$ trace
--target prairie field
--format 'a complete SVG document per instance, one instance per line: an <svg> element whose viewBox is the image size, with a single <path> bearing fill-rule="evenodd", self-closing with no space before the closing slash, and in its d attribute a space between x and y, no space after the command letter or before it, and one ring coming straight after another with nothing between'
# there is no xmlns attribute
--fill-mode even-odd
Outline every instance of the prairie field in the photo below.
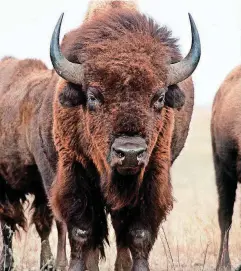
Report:
<svg viewBox="0 0 241 271"><path fill-rule="evenodd" d="M192 271L215 270L215 266L218 254L220 235L217 216L217 196L212 158L211 144L210 139L210 122L211 108L206 108L196 107L192 120L189 136L184 149L172 168L172 174L173 192L176 200L172 211L160 229L159 236L151 253L150 258L151 271L174 270ZM14 242L14 253L16 270L39 270L40 241L33 225L31 226L26 234L22 232L20 240L16 235ZM241 238L240 215L240 193L238 187L233 223L230 235L230 256L233 267L237 267L241 262ZM100 270L109 271L114 270L115 249L114 235L110 225L110 247L106 247L106 261L101 261ZM57 240L55 225L51 235L51 244L54 256L56 253L56 246ZM69 243L67 249L69 255Z"/></svg>

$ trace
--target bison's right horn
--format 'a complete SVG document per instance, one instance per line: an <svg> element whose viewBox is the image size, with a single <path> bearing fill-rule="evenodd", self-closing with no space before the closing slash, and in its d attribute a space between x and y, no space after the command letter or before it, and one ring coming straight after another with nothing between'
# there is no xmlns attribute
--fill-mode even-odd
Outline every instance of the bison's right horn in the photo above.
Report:
<svg viewBox="0 0 241 271"><path fill-rule="evenodd" d="M63 55L60 49L59 40L60 31L64 13L62 13L57 23L53 33L52 36L50 48L50 56L52 64L55 70L58 74L58 75L69 82L76 84L81 84L83 77L83 69L81 64L73 63L67 60Z"/></svg>
<svg viewBox="0 0 241 271"><path fill-rule="evenodd" d="M192 36L192 45L190 50L188 54L184 59L177 63L171 64L169 69L167 81L168 85L173 85L178 83L184 80L190 76L193 73L197 66L199 62L201 54L201 45L200 41L199 34L194 21L190 13L189 16L191 26Z"/></svg>

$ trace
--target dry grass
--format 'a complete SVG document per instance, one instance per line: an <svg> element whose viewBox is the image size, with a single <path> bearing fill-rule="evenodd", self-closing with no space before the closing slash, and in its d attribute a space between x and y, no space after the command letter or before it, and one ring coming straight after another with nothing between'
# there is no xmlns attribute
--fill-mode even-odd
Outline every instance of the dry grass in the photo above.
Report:
<svg viewBox="0 0 241 271"><path fill-rule="evenodd" d="M167 220L163 225L166 235L164 235L164 231L160 229L159 237L150 256L151 270L155 271L168 270L187 270L198 271L207 270L214 270L216 262L219 246L219 229L217 219L217 196L214 175L211 153L210 136L209 128L210 122L210 109L198 108L194 113L191 129L185 149L172 168L173 184L176 201L174 208ZM38 270L39 260L40 242L34 227L31 227L25 236L23 233L21 241L15 239L14 244L14 253L16 262L17 270ZM237 266L241 261L241 246L240 237L241 235L239 209L240 205L239 196L235 206L234 222L231 230L230 247L230 255L233 266ZM113 231L110 232L111 247L107 249L107 261L101 263L101 270L113 270L114 260L115 260L114 237ZM54 255L56 248L56 229L54 228L51 237L51 243ZM168 240L169 248L167 247L166 239ZM172 254L173 261L170 259Z"/></svg>

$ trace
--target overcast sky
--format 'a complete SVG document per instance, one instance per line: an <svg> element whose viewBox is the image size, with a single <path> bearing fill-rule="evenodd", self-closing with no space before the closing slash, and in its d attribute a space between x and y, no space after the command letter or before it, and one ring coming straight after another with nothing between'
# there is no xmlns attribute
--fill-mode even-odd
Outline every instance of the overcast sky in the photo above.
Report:
<svg viewBox="0 0 241 271"><path fill-rule="evenodd" d="M199 105L211 105L215 94L219 86L226 76L233 68L241 63L241 0L143 0L139 0L139 6L141 11L146 13L155 18L158 23L166 25L172 29L174 36L180 38L179 43L183 54L187 53L190 47L191 41L191 35L187 12L191 13L197 25L200 35L202 47L202 55L200 63L193 76L196 89L195 92L195 102ZM61 37L67 31L81 24L88 6L88 0L0 0L0 58L6 55L11 55L20 58L32 57L42 59L50 68L52 67L49 58L49 45L52 32L54 27L61 12L65 12Z"/></svg>

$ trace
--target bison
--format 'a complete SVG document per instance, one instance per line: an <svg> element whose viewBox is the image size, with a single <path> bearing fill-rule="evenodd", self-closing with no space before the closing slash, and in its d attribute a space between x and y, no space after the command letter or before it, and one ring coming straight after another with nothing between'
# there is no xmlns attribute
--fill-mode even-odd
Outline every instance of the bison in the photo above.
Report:
<svg viewBox="0 0 241 271"><path fill-rule="evenodd" d="M27 193L35 194L36 225L40 224L40 232L47 241L51 218L48 202L62 230L66 224L69 235L71 250L70 270L85 270L87 264L90 270L98 270L99 253L104 257L104 245L109 242L106 215L110 214L116 235L117 249L116 270L149 270L148 257L157 236L159 226L172 208L173 202L170 172L170 167L184 146L188 132L194 104L194 88L191 76L198 64L201 52L200 40L197 29L191 15L192 45L187 57L182 58L176 39L172 37L171 31L158 25L154 20L140 13L132 2L118 1L107 1L102 8L94 7L82 25L65 35L60 49L59 37L63 14L60 18L53 33L50 49L51 59L54 69L49 71L41 61L29 59L21 60L6 58L0 62L0 147L0 173L1 179L0 212L2 221L13 228L17 225L23 226L22 201ZM65 232L60 230L60 249L61 259L65 261ZM5 246L10 244L9 239L4 238ZM41 197L40 206L37 197Z"/></svg>
<svg viewBox="0 0 241 271"><path fill-rule="evenodd" d="M230 227L231 229L233 211L236 194L237 185L240 181L241 167L240 161L241 153L241 142L240 138L241 130L241 119L239 115L240 102L239 98L241 94L241 66L238 66L227 76L217 92L214 100L212 109L211 128L213 159L215 170L217 188L219 199L219 207L218 212L219 224L221 232L221 238L219 255L217 263L217 270L231 270L231 265L228 244Z"/></svg>
<svg viewBox="0 0 241 271"><path fill-rule="evenodd" d="M13 265L12 252L12 235L19 227L26 228L26 220L23 213L23 205L26 200L26 195L31 194L35 196L32 206L33 212L32 219L41 240L41 257L40 262L41 268L52 266L52 256L48 239L52 224L53 216L48 204L48 192L50 187L51 181L54 177L55 167L57 156L54 146L50 140L46 146L44 141L46 137L51 135L51 117L49 114L46 119L46 111L51 102L51 84L56 84L53 74L41 61L28 59L22 60L18 60L10 57L6 57L0 61L0 173L0 219L3 236L4 248L1 257L2 266L0 266L0 270L10 270ZM57 258L57 265L60 269L66 266L65 242L66 228L62 223L57 222L59 240Z"/></svg>

